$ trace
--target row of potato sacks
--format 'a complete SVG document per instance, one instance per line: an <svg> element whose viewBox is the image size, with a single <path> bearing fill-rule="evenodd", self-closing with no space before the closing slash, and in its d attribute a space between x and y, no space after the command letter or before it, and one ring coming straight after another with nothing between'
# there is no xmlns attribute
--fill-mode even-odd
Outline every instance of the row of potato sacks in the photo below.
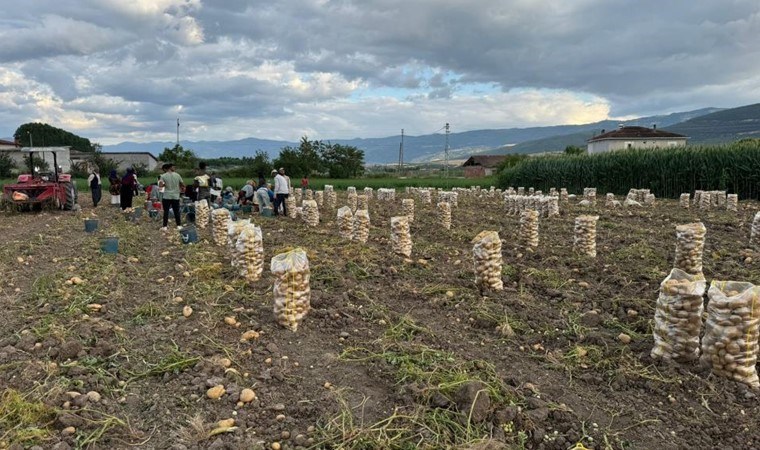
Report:
<svg viewBox="0 0 760 450"><path fill-rule="evenodd" d="M707 295L707 307L704 333L700 342L703 323L704 303L703 298L707 284L702 271L702 259L706 230L702 222L677 226L676 266L661 284L655 312L654 346L650 353L653 358L682 363L699 360L702 365L709 368L717 375L743 383L755 389L760 388L756 367L760 326L760 287L746 282L712 280Z"/></svg>

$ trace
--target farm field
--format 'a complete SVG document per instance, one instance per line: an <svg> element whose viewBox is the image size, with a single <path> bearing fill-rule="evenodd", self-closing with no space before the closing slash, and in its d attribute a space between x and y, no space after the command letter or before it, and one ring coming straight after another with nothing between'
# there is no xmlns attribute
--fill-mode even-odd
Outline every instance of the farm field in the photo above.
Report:
<svg viewBox="0 0 760 450"><path fill-rule="evenodd" d="M711 374L694 363L671 367L650 359L654 311L659 285L673 267L676 225L702 220L707 229L703 269L707 279L760 282L760 254L748 249L749 227L760 202L740 202L739 211L680 209L677 200L658 200L654 207L614 210L561 204L561 217L540 220L540 243L536 251L527 251L518 244L519 217L506 216L500 199L460 196L449 231L440 228L433 204L415 203L412 258L406 260L391 251L389 218L401 214L401 198L412 197L399 188L396 203L370 200L371 231L367 244L345 241L338 233L335 209L323 208L320 226L310 229L301 219L253 217L263 230L265 259L263 278L250 285L230 266L228 248L213 245L209 229L199 231L200 243L183 246L177 232L161 233L159 223L145 217L135 225L104 200L101 207L91 209L88 194L80 194L81 212L0 213L0 448L292 449L301 448L358 449L513 449L597 449L760 448L758 392ZM271 257L296 247L306 249L311 267L311 309L295 333L276 324L273 315ZM502 241L504 291L481 294L474 280L471 239L484 230L498 230ZM596 259L576 255L572 250L574 218L589 211L599 215ZM119 237L119 255L100 253L100 243L105 236ZM85 234L83 218L99 218L99 231ZM255 400L239 403L244 388L254 390ZM220 398L211 400L206 391L224 385ZM345 192L340 191L338 205L345 205Z"/></svg>

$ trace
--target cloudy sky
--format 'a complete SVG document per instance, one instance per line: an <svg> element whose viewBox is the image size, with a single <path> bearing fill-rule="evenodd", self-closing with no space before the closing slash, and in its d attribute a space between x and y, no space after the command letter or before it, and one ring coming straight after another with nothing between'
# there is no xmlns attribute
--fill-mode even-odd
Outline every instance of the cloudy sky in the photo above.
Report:
<svg viewBox="0 0 760 450"><path fill-rule="evenodd" d="M0 0L0 137L9 137L23 122L42 121L104 144L174 140L179 115L181 140L229 140L250 137L295 140L304 135L317 139L390 136L405 128L407 135L429 134L450 121L453 132L479 129L586 123L604 119L668 113L711 106L730 107L760 102L760 3L756 0L636 0L177 0Z"/></svg>

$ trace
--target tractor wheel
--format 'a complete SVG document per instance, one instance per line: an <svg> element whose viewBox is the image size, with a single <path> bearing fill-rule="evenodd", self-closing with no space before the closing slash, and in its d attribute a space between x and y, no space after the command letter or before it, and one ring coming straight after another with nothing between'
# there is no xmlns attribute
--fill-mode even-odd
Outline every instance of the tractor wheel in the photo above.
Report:
<svg viewBox="0 0 760 450"><path fill-rule="evenodd" d="M76 188L74 184L69 182L64 183L60 183L60 187L64 190L66 199L65 203L62 205L62 209L67 210L73 210L76 204L77 200L77 193Z"/></svg>

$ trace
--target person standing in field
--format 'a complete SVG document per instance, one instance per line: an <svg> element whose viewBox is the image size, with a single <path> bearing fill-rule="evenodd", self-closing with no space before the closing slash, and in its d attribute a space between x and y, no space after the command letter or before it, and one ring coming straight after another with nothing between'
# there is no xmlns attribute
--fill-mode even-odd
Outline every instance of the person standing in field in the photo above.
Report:
<svg viewBox="0 0 760 450"><path fill-rule="evenodd" d="M92 172L88 178L88 184L90 188L93 202L93 207L97 207L97 206L101 199L102 195L101 179L99 173L99 168L95 167Z"/></svg>
<svg viewBox="0 0 760 450"><path fill-rule="evenodd" d="M135 188L137 184L137 179L135 175L134 169L128 168L126 173L124 177L122 178L120 186L120 204L122 211L132 207L134 192Z"/></svg>
<svg viewBox="0 0 760 450"><path fill-rule="evenodd" d="M180 200L180 194L184 187L184 183L182 177L175 172L173 163L166 163L161 168L166 172L160 178L159 183L159 187L163 189L162 205L163 209L163 222L162 231L168 231L168 216L170 207L173 212L177 228L181 229Z"/></svg>
<svg viewBox="0 0 760 450"><path fill-rule="evenodd" d="M197 171L198 175L194 178L194 185L197 189L197 200L210 200L210 176L206 172L207 164L204 162L200 162Z"/></svg>
<svg viewBox="0 0 760 450"><path fill-rule="evenodd" d="M120 179L115 169L112 169L109 174L109 184L110 182L109 192L111 196L111 205L120 205L120 193L121 189L120 184Z"/></svg>
<svg viewBox="0 0 760 450"><path fill-rule="evenodd" d="M306 194L305 193L307 189L308 191L309 185L309 181L308 176L304 175L304 176L301 181L301 185L302 193Z"/></svg>
<svg viewBox="0 0 760 450"><path fill-rule="evenodd" d="M275 187L274 192L275 196L274 209L274 215L276 216L280 214L280 206L282 206L282 212L283 216L287 216L287 207L285 201L289 194L289 184L284 175L284 169L280 169L279 173L273 169L272 173L275 175Z"/></svg>

